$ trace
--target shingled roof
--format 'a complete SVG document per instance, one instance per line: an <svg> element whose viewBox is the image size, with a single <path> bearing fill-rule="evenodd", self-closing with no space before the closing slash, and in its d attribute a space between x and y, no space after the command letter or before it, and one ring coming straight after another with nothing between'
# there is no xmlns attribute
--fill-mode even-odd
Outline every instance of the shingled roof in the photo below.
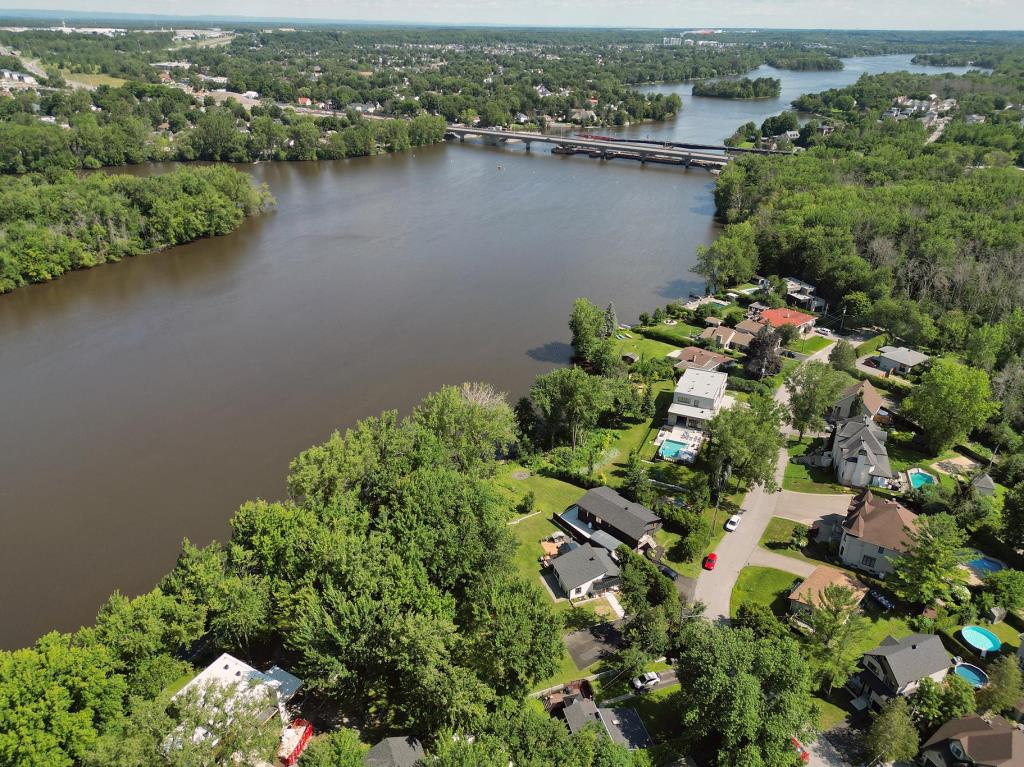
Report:
<svg viewBox="0 0 1024 767"><path fill-rule="evenodd" d="M839 461L857 461L859 454L863 451L872 468L871 475L886 478L893 476L885 444L886 434L869 416L859 414L838 423L833 438L833 444L839 453L837 457Z"/></svg>
<svg viewBox="0 0 1024 767"><path fill-rule="evenodd" d="M921 750L932 750L943 758L948 765L964 764L964 760L949 751L948 741L958 741L973 763L988 765L992 767L1015 767L1024 764L1024 733L1018 730L1001 717L995 716L989 720L973 715L951 720L943 725L925 743Z"/></svg>
<svg viewBox="0 0 1024 767"><path fill-rule="evenodd" d="M608 552L603 548L596 548L588 544L584 544L552 560L552 565L563 587L570 591L580 586L605 576L617 576L620 572L619 568L611 559Z"/></svg>
<svg viewBox="0 0 1024 767"><path fill-rule="evenodd" d="M935 634L913 634L898 640L888 635L878 647L864 654L885 659L898 689L948 668L951 664L951 659L939 636Z"/></svg>
<svg viewBox="0 0 1024 767"><path fill-rule="evenodd" d="M638 540L647 532L647 525L660 521L659 517L643 505L631 502L610 488L602 486L588 491L576 504L580 509L600 519L610 527L625 534L629 539Z"/></svg>
<svg viewBox="0 0 1024 767"><path fill-rule="evenodd" d="M907 532L907 528L914 530L918 516L896 501L876 496L869 490L865 490L854 498L849 507L843 526L848 533L867 542L899 552L905 551L910 542Z"/></svg>
<svg viewBox="0 0 1024 767"><path fill-rule="evenodd" d="M865 380L853 384L843 391L838 404L839 404L850 398L859 396L870 414L874 417L884 405L883 399L876 388L869 381Z"/></svg>

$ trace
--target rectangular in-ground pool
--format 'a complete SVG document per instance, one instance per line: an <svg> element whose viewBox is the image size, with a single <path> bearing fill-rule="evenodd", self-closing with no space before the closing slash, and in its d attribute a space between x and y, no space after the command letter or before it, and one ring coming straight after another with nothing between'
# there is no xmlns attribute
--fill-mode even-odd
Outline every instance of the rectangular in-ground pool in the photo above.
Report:
<svg viewBox="0 0 1024 767"><path fill-rule="evenodd" d="M693 455L688 446L684 443L673 440L665 439L661 445L659 451L659 455L666 460L681 461L688 461L693 459Z"/></svg>
<svg viewBox="0 0 1024 767"><path fill-rule="evenodd" d="M926 472L918 470L908 471L908 478L911 485L915 490L926 484L935 484L936 480L932 475Z"/></svg>

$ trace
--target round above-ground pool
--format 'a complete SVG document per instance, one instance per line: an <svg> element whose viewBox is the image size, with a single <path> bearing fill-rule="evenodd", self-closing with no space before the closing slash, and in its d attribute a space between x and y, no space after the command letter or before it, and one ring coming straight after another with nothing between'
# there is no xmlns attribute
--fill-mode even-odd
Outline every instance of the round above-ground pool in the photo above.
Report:
<svg viewBox="0 0 1024 767"><path fill-rule="evenodd" d="M983 578L995 572L1005 569L1006 565L1001 561L985 555L975 549L973 558L967 561L967 566L978 578Z"/></svg>
<svg viewBox="0 0 1024 767"><path fill-rule="evenodd" d="M989 680L987 673L975 665L966 663L958 663L954 669L954 673L964 679L976 689L984 686Z"/></svg>
<svg viewBox="0 0 1024 767"><path fill-rule="evenodd" d="M974 625L963 626L960 633L965 642L972 647L981 652L983 658L987 652L997 652L1001 647L1002 642L993 632L980 626Z"/></svg>

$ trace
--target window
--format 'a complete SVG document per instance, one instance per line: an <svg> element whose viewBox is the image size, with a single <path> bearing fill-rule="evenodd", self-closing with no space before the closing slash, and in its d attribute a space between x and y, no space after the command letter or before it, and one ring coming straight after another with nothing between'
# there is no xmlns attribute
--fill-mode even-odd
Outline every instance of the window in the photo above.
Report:
<svg viewBox="0 0 1024 767"><path fill-rule="evenodd" d="M862 557L861 564L868 568L874 568L876 564L877 558L865 555Z"/></svg>
<svg viewBox="0 0 1024 767"><path fill-rule="evenodd" d="M878 546L878 552L879 554L883 554L884 552L884 547L880 546Z"/></svg>

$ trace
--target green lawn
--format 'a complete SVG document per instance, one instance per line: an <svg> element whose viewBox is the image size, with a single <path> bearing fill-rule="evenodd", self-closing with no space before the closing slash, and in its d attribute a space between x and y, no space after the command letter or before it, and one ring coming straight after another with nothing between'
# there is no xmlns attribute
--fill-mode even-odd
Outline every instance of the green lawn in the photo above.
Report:
<svg viewBox="0 0 1024 767"><path fill-rule="evenodd" d="M162 692L168 696L173 696L178 692L195 677L196 673L194 670L190 670L166 686Z"/></svg>
<svg viewBox="0 0 1024 767"><path fill-rule="evenodd" d="M671 404L674 381L664 380L654 384L653 389L656 405L656 411L652 420L629 425L614 432L614 441L607 462L601 466L595 468L595 473L604 474L604 478L611 487L618 487L624 478L627 462L632 451L637 451L642 459L649 461L654 460L657 448L653 443L660 425L665 422L669 405Z"/></svg>
<svg viewBox="0 0 1024 767"><path fill-rule="evenodd" d="M557 669L553 675L547 679L539 682L534 686L534 690L542 690L572 681L576 679L590 675L593 668L582 670L577 669L570 655L563 645L563 652Z"/></svg>
<svg viewBox="0 0 1024 767"><path fill-rule="evenodd" d="M772 568L755 566L747 566L742 569L732 592L730 602L730 616L734 618L740 605L748 601L770 607L777 615L783 615L788 608L787 598L792 586L797 579L793 574Z"/></svg>
<svg viewBox="0 0 1024 767"><path fill-rule="evenodd" d="M862 578L857 572L827 560L827 548L826 544L812 543L803 550L792 549L788 545L794 529L799 523L779 517L773 517L758 544L763 548L785 556L815 565L825 564L838 570L844 571L854 577Z"/></svg>
<svg viewBox="0 0 1024 767"><path fill-rule="evenodd" d="M834 474L829 468L813 467L807 465L790 462L785 465L783 484L784 489L796 492L826 494L849 494L851 489L834 482ZM790 458L803 455L821 445L822 440L818 439L813 441L799 442L795 440L788 440L788 451Z"/></svg>
<svg viewBox="0 0 1024 767"><path fill-rule="evenodd" d="M702 328L679 321L676 325L666 325L663 323L642 328L634 328L633 330L644 334L649 333L656 333L662 336L670 338L679 342L681 346L686 346L691 345L693 338L702 332Z"/></svg>
<svg viewBox="0 0 1024 767"><path fill-rule="evenodd" d="M704 510L704 517L709 521L711 536L701 555L692 561L686 561L682 559L675 545L682 537L679 533L663 528L656 533L656 542L666 549L665 561L684 577L695 577L699 576L702 560L707 554L715 549L725 534L724 524L728 517L737 512L743 500L745 493L739 492L723 498L719 508L709 507Z"/></svg>
<svg viewBox="0 0 1024 767"><path fill-rule="evenodd" d="M663 742L679 736L682 728L678 706L672 697L680 690L678 684L668 687L652 691L627 701L623 705L636 709L651 737L657 742Z"/></svg>
<svg viewBox="0 0 1024 767"><path fill-rule="evenodd" d="M880 334L858 345L855 350L858 357L862 357L868 355L874 355L881 346L885 344L885 334Z"/></svg>
<svg viewBox="0 0 1024 767"><path fill-rule="evenodd" d="M1003 643L1011 648L1015 654L1020 645L1020 637L1018 631L1004 622L1001 622L985 626L997 635Z"/></svg>
<svg viewBox="0 0 1024 767"><path fill-rule="evenodd" d="M798 353L809 355L813 354L829 346L833 342L829 339L816 333L804 338L796 339L787 345L787 348Z"/></svg>
<svg viewBox="0 0 1024 767"><path fill-rule="evenodd" d="M107 85L115 88L124 85L127 81L123 79L100 73L95 74L79 73L72 72L66 69L61 69L59 74L70 84L78 84L93 87L103 85Z"/></svg>
<svg viewBox="0 0 1024 767"><path fill-rule="evenodd" d="M613 336L611 340L617 344L616 353L619 358L624 354L631 352L637 354L643 358L653 359L664 357L670 352L678 349L678 347L656 340L643 337L631 331L619 331L618 334L629 335L634 337L620 340Z"/></svg>
<svg viewBox="0 0 1024 767"><path fill-rule="evenodd" d="M812 699L819 709L819 729L824 732L834 728L846 720L848 713L844 708L833 701L842 701L845 694L840 690L836 691L834 690L830 700L822 695L811 695Z"/></svg>

